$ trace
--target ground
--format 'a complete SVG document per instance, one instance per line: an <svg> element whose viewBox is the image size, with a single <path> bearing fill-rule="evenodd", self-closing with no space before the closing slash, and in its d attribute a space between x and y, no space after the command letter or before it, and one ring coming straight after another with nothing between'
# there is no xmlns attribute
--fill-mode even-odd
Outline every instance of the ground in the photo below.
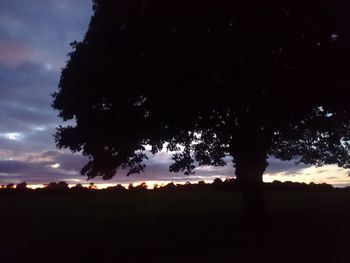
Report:
<svg viewBox="0 0 350 263"><path fill-rule="evenodd" d="M348 251L350 244L350 192L266 192L266 201L268 210L266 222L254 226L245 224L242 213L242 201L238 192L214 191L173 192L75 193L20 193L0 194L0 205L2 212L0 220L0 262L161 262L333 262L350 262L350 255Z"/></svg>

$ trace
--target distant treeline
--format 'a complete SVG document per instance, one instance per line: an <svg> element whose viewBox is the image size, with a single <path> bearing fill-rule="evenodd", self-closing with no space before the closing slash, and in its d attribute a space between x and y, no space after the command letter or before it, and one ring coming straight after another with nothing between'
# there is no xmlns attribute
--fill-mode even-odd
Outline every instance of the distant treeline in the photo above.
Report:
<svg viewBox="0 0 350 263"><path fill-rule="evenodd" d="M127 192L135 191L133 192L142 191L206 191L213 190L236 191L241 191L237 180L233 179L225 179L224 181L217 177L212 183L205 183L204 181L200 181L197 183L186 182L185 184L177 184L173 182L163 185L154 184L152 189L149 189L145 182L137 185L129 184L127 188L120 184L102 189L97 189L97 186L93 183L91 183L87 186L83 186L82 184L78 184L73 187L69 187L68 183L63 181L59 182L52 182L43 186L42 188L32 189L28 187L27 183L23 182L16 185L14 184L1 185L0 192L35 192L63 191L72 192L90 192L94 191L99 192L122 192L129 191ZM334 191L332 190L350 191L350 187L340 188L335 188L331 185L324 183L319 184L313 183L308 184L295 182L286 182L274 181L271 183L264 183L264 187L266 191Z"/></svg>

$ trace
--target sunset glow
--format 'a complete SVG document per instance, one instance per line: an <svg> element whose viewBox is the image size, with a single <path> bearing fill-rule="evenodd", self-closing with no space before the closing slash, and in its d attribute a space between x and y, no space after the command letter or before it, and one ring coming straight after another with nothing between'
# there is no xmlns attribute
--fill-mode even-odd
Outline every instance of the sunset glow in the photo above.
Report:
<svg viewBox="0 0 350 263"><path fill-rule="evenodd" d="M272 182L276 180L283 182L289 181L294 182L309 183L313 182L314 183L325 183L330 184L336 187L342 187L349 186L350 182L349 171L346 170L335 165L329 165L321 167L314 167L314 166L307 168L302 169L295 174L291 174L289 175L285 172L281 172L274 174L264 174L264 182Z"/></svg>

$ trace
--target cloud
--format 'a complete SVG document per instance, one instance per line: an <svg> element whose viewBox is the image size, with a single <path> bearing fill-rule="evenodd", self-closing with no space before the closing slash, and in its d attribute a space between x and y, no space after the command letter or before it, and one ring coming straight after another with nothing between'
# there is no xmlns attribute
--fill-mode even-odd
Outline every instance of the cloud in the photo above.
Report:
<svg viewBox="0 0 350 263"><path fill-rule="evenodd" d="M16 173L20 173L24 171L28 171L31 165L29 163L25 162L16 161L8 160L1 160L0 163L0 173L12 174Z"/></svg>
<svg viewBox="0 0 350 263"><path fill-rule="evenodd" d="M51 181L56 181L68 179L75 182L86 182L86 177L80 176L79 171L87 161L87 157L77 154L73 154L66 150L47 150L39 152L29 152L17 154L12 154L12 160L0 160L0 183L5 182L10 182L14 179L16 182L23 181L32 184L42 184ZM107 183L127 183L137 181L145 181L149 180L164 181L195 181L209 179L213 179L217 177L233 176L233 170L232 166L221 167L217 168L205 167L200 167L195 175L186 176L182 173L175 173L169 172L169 166L172 162L170 154L163 152L152 157L146 162L147 166L146 171L139 174L133 174L128 177L126 176L127 170L120 169L114 178ZM106 183L100 178L96 178L92 181Z"/></svg>
<svg viewBox="0 0 350 263"><path fill-rule="evenodd" d="M53 181L66 181L69 183L86 183L86 177L80 175L79 171L83 165L87 162L87 158L79 154L73 154L66 150L54 150L56 149L37 152L28 152L15 155L12 155L12 160L0 160L0 183L8 183L12 182L16 183L24 181L31 184L42 184ZM125 183L147 181L172 181L177 182L207 180L212 180L215 178L224 178L234 176L234 167L230 164L223 167L216 167L204 166L196 168L196 174L187 176L182 173L173 173L169 172L169 166L172 162L170 153L162 152L159 156L155 155L148 161L146 171L139 174L133 174L128 177L126 176L127 170L120 170L112 180L104 181L100 178L94 178L92 181L96 183ZM292 168L292 162L287 163L274 160L272 169L274 173L266 173L264 177L264 181L269 182L274 180L287 181L315 182L319 183L324 182L328 182L338 186L350 185L350 180L345 170L335 166L327 166L319 168L311 167L306 167L298 169ZM6 152L0 153L0 158L8 153ZM296 173L291 177L293 171Z"/></svg>
<svg viewBox="0 0 350 263"><path fill-rule="evenodd" d="M24 181L31 184L42 184L53 181L60 181L64 180L68 182L71 181L77 182L78 181L85 182L85 178L79 175L77 168L81 166L85 161L83 156L70 154L67 152L53 151L46 151L39 153L31 153L21 154L13 157L16 160L0 160L0 183L16 183Z"/></svg>
<svg viewBox="0 0 350 263"><path fill-rule="evenodd" d="M56 163L60 164L60 168L67 171L80 171L81 168L87 163L88 159L88 158L80 154L73 154L68 151L49 150L51 151L49 151L43 152L42 155L45 156L52 158L53 162Z"/></svg>
<svg viewBox="0 0 350 263"><path fill-rule="evenodd" d="M24 45L24 43L18 41L4 40L0 40L0 63L10 67L15 67L30 60L32 54L30 50L27 46Z"/></svg>
<svg viewBox="0 0 350 263"><path fill-rule="evenodd" d="M1 1L0 6L0 38L5 43L17 43L15 46L5 45L3 49L5 53L0 57L0 61L12 66L17 65L22 62L41 62L45 64L50 64L57 69L63 66L66 59L67 49L69 49L69 43L75 40L80 40L86 30L91 14L91 0L83 0L67 1L69 0L51 1L33 0L29 1L25 0L17 0L15 1ZM26 52L21 52L16 55L15 50L21 50L25 47ZM5 54L7 53L13 54L10 56Z"/></svg>
<svg viewBox="0 0 350 263"><path fill-rule="evenodd" d="M13 165L18 164L16 175L11 172L11 176L23 176L28 175L33 176L33 165L42 181L47 171L46 163L25 165L26 162L31 163L31 160L25 160L24 157L34 152L38 155L45 151L55 148L53 137L56 127L60 122L55 111L50 106L52 101L51 94L56 91L60 75L60 69L67 59L67 54L70 50L69 43L75 40L81 40L87 28L91 14L91 0L77 0L73 1L67 0L54 1L48 0L19 0L15 1L0 1L0 132L0 161L16 160L20 163L3 163L3 168ZM11 136L16 133L17 137Z"/></svg>
<svg viewBox="0 0 350 263"><path fill-rule="evenodd" d="M52 111L50 107L51 101L51 95L57 88L59 77L58 73L47 71L41 64L35 63L26 63L17 68L13 68L0 65L0 95L1 93L0 101L2 105L2 109L6 106L19 107L17 108L32 110L39 109L41 110Z"/></svg>
<svg viewBox="0 0 350 263"><path fill-rule="evenodd" d="M287 161L282 161L277 159L273 157L271 157L267 160L269 164L267 168L265 173L270 175L274 175L282 173L287 176L294 176L298 174L304 169L311 166L310 165L300 164L296 165L295 160Z"/></svg>

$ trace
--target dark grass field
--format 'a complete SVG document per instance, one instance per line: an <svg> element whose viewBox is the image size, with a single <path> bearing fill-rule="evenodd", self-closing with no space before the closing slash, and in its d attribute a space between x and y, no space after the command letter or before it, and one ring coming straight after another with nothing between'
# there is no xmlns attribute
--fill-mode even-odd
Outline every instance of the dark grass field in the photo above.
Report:
<svg viewBox="0 0 350 263"><path fill-rule="evenodd" d="M350 263L350 192L266 192L268 212L265 224L253 226L244 224L242 212L242 200L238 193L219 191L189 192L160 192L151 191L115 193L100 192L74 193L8 193L0 195L1 216L0 221L0 262L339 262Z"/></svg>

